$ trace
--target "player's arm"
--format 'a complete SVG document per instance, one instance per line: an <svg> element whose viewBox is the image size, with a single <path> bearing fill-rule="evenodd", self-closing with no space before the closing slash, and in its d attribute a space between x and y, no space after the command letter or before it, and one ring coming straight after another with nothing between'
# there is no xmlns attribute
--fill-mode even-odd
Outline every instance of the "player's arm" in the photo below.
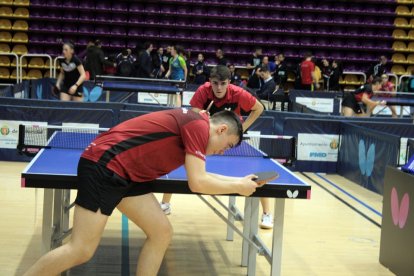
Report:
<svg viewBox="0 0 414 276"><path fill-rule="evenodd" d="M264 109L263 105L257 100L256 101L254 105L251 109L251 113L250 114L243 124L243 131L246 131L254 122L259 116L263 113Z"/></svg>
<svg viewBox="0 0 414 276"><path fill-rule="evenodd" d="M365 92L362 97L361 102L367 106L367 114L369 114L370 115L377 105L385 105L386 103L387 102L374 101L369 98Z"/></svg>
<svg viewBox="0 0 414 276"><path fill-rule="evenodd" d="M207 173L205 166L205 161L191 154L186 154L185 161L185 167L187 172L188 184L191 191L195 193L208 194L231 194L235 193L246 196L250 196L254 192L258 186L252 179L255 175L249 175L243 178L228 178L215 175Z"/></svg>
<svg viewBox="0 0 414 276"><path fill-rule="evenodd" d="M80 75L78 79L75 84L76 86L80 86L84 82L86 78L86 74L84 68L82 64L81 63L78 67L77 65L77 69Z"/></svg>
<svg viewBox="0 0 414 276"><path fill-rule="evenodd" d="M61 85L64 78L64 73L63 68L61 68L56 82L56 86L59 90L61 89Z"/></svg>

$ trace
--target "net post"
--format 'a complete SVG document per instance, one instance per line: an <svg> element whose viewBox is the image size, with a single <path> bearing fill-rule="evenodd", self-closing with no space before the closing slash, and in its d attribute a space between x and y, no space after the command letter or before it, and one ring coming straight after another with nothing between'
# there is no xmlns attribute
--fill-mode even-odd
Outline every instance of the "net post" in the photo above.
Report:
<svg viewBox="0 0 414 276"><path fill-rule="evenodd" d="M21 154L23 150L24 146L25 130L25 125L21 124L19 124L19 129L18 140L17 149L19 152Z"/></svg>

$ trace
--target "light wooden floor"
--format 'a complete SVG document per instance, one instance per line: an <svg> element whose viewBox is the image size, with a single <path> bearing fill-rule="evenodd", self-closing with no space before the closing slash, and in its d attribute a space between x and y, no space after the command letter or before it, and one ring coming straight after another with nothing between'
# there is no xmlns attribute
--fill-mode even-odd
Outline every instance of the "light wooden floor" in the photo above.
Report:
<svg viewBox="0 0 414 276"><path fill-rule="evenodd" d="M326 190L339 197L375 222L381 222L380 217L313 173L306 175L320 183L312 183L312 200L287 200L285 218L285 222L282 275L393 275L379 263L379 248L380 228L330 194ZM240 267L241 239L236 236L234 242L225 241L225 224L195 196L175 195L173 199L173 213L169 217L175 229L175 235L161 268L160 275L246 275L246 269ZM40 255L40 231L42 211L42 190L20 188L20 173L26 164L22 163L0 162L0 200L1 204L0 219L0 275L21 275ZM121 267L121 215L116 211L109 221L100 246L94 258L87 264L74 269L69 275L120 275ZM324 176L371 206L381 212L382 198L336 175ZM129 222L130 271L135 272L136 258L144 237L141 231ZM263 257L258 257L257 275L268 275L270 271L269 265ZM265 242L271 245L271 231L261 230L260 234ZM242 211L242 198L237 200Z"/></svg>

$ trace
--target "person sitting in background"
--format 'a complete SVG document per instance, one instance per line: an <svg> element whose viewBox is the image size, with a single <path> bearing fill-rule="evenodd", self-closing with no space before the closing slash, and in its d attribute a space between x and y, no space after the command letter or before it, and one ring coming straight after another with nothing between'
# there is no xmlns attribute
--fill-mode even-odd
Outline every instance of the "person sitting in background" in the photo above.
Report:
<svg viewBox="0 0 414 276"><path fill-rule="evenodd" d="M181 80L186 81L186 78L188 71L185 59L178 53L184 53L184 48L180 46L177 45L172 47L171 52L171 57L169 63L169 69L166 74L164 78L175 80Z"/></svg>
<svg viewBox="0 0 414 276"><path fill-rule="evenodd" d="M117 74L118 76L127 77L132 77L133 75L134 65L134 60L131 56L130 51L127 50L129 49L124 49L121 54L117 56L116 61L117 59Z"/></svg>
<svg viewBox="0 0 414 276"><path fill-rule="evenodd" d="M411 75L408 79L407 82L407 86L406 91L409 92L414 92L414 70L412 72L411 70Z"/></svg>
<svg viewBox="0 0 414 276"><path fill-rule="evenodd" d="M339 83L343 73L342 64L339 62L335 60L333 60L332 62L331 75L330 73L329 84L329 90L332 91L341 91L340 83Z"/></svg>
<svg viewBox="0 0 414 276"><path fill-rule="evenodd" d="M81 61L74 54L74 44L71 42L65 42L63 45L62 52L65 59L59 59L61 69L56 82L56 90L60 92L60 100L65 101L83 101L83 87L82 85L86 77L85 71Z"/></svg>
<svg viewBox="0 0 414 276"><path fill-rule="evenodd" d="M329 85L332 69L330 65L328 60L325 57L322 61L321 71L323 79L323 87L325 91L329 91L330 89L330 85Z"/></svg>
<svg viewBox="0 0 414 276"><path fill-rule="evenodd" d="M379 63L374 65L370 67L366 75L367 75L367 83L370 83L376 77L381 77L382 75L387 73L387 65L388 61L386 56L382 55L379 60Z"/></svg>
<svg viewBox="0 0 414 276"><path fill-rule="evenodd" d="M364 85L357 89L353 92L346 94L342 102L342 115L347 117L358 116L371 116L372 113L375 107L379 105L383 106L387 103L383 101L371 101L373 94L381 90L382 82L381 78L377 77L369 84ZM360 103L366 108L366 112L361 108Z"/></svg>
<svg viewBox="0 0 414 276"><path fill-rule="evenodd" d="M85 70L89 72L90 78L90 80L94 80L97 75L102 75L104 71L104 65L112 66L116 66L116 63L106 60L105 57L104 53L101 47L101 42L97 39L94 44L95 45L90 46L87 51L85 63Z"/></svg>
<svg viewBox="0 0 414 276"><path fill-rule="evenodd" d="M153 78L154 76L152 72L153 69L153 65L151 53L153 49L153 44L149 42L145 42L143 46L143 50L140 52L136 62L136 76L140 78Z"/></svg>
<svg viewBox="0 0 414 276"><path fill-rule="evenodd" d="M285 57L283 53L279 53L275 58L275 63L276 67L275 69L274 76L275 82L277 86L277 89L285 89L285 85L287 81L288 73L288 69L285 63Z"/></svg>
<svg viewBox="0 0 414 276"><path fill-rule="evenodd" d="M395 86L390 80L389 82L389 77L387 74L383 74L381 77L382 82L380 91L389 92L387 93L380 93L377 95L381 97L388 98L395 97L396 93ZM395 106L392 106L388 105L388 107L390 110L394 118L398 117L397 114Z"/></svg>
<svg viewBox="0 0 414 276"><path fill-rule="evenodd" d="M228 65L228 60L225 58L224 53L222 49L217 49L216 52L217 61L217 65L221 65L226 66Z"/></svg>
<svg viewBox="0 0 414 276"><path fill-rule="evenodd" d="M160 47L156 50L158 51L153 51L152 55L153 67L153 74L156 78L160 78L164 75L165 69L163 65L163 55L164 49L161 47Z"/></svg>
<svg viewBox="0 0 414 276"><path fill-rule="evenodd" d="M305 53L303 62L300 65L300 72L301 86L303 90L308 90L313 92L314 88L319 88L319 85L316 77L315 70L315 65L312 61L312 57L311 53Z"/></svg>
<svg viewBox="0 0 414 276"><path fill-rule="evenodd" d="M259 90L256 93L259 98L263 100L270 101L272 101L272 98L273 94L276 90L276 84L274 80L271 75L271 73L268 66L264 64L258 69L258 70L260 78L263 80L263 83Z"/></svg>
<svg viewBox="0 0 414 276"><path fill-rule="evenodd" d="M228 67L230 71L230 84L232 84L238 86L242 86L242 80L240 75L236 73L235 69L235 65L234 64L230 64Z"/></svg>
<svg viewBox="0 0 414 276"><path fill-rule="evenodd" d="M105 75L109 75L113 76L117 74L117 70L116 57L117 56L111 55L106 59L107 63L104 64L104 68L103 71Z"/></svg>
<svg viewBox="0 0 414 276"><path fill-rule="evenodd" d="M204 84L206 81L209 75L209 69L207 65L205 64L204 60L204 56L201 52L200 54L199 52L197 62L194 66L192 71L195 76L194 82L197 84Z"/></svg>
<svg viewBox="0 0 414 276"><path fill-rule="evenodd" d="M262 61L262 65L264 65L268 66L269 70L271 73L273 75L275 71L276 66L274 62L270 62L268 56L263 56Z"/></svg>

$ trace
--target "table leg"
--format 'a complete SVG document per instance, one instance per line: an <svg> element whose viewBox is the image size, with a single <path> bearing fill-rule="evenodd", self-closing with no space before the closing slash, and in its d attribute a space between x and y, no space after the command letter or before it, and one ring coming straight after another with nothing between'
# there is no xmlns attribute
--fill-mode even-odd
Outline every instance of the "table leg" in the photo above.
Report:
<svg viewBox="0 0 414 276"><path fill-rule="evenodd" d="M54 192L53 216L53 230L54 228L52 239L52 248L56 248L62 244L62 240L59 238L61 237L63 233L62 224L62 217L64 216L63 197L64 190L60 189L55 189Z"/></svg>
<svg viewBox="0 0 414 276"><path fill-rule="evenodd" d="M232 228L227 223L227 235L226 240L229 241L233 241L234 237L234 232ZM234 196L229 196L229 201L228 208L231 210L233 210L236 203L236 197ZM232 213L230 212L228 212L228 219L233 225L235 221L235 219Z"/></svg>
<svg viewBox="0 0 414 276"><path fill-rule="evenodd" d="M67 190L63 190L63 195L62 210L63 210L61 219L62 223L62 231L66 232L67 231L69 230L69 221L70 207L69 209L70 203L70 190L66 189Z"/></svg>
<svg viewBox="0 0 414 276"><path fill-rule="evenodd" d="M43 209L42 228L42 254L44 254L51 250L52 246L53 228L53 199L54 193L53 189L44 189Z"/></svg>
<svg viewBox="0 0 414 276"><path fill-rule="evenodd" d="M110 102L110 91L108 90L105 91L106 97L106 102Z"/></svg>
<svg viewBox="0 0 414 276"><path fill-rule="evenodd" d="M271 269L271 276L276 276L281 275L282 250L283 236L284 220L285 198L275 198L274 210L275 222L273 230L272 258Z"/></svg>
<svg viewBox="0 0 414 276"><path fill-rule="evenodd" d="M250 232L249 236L251 240L255 240L256 235L257 237L258 229L259 205L259 198L251 198L251 203L250 224ZM248 260L247 275L250 276L254 276L256 271L256 258L258 253L257 249L253 246L249 246L248 255Z"/></svg>
<svg viewBox="0 0 414 276"><path fill-rule="evenodd" d="M250 237L250 233L251 215L251 206L252 198L246 196L245 201L244 214L243 233L245 236ZM242 257L241 266L245 266L244 267L248 265L248 259L249 243L243 239L242 248Z"/></svg>

